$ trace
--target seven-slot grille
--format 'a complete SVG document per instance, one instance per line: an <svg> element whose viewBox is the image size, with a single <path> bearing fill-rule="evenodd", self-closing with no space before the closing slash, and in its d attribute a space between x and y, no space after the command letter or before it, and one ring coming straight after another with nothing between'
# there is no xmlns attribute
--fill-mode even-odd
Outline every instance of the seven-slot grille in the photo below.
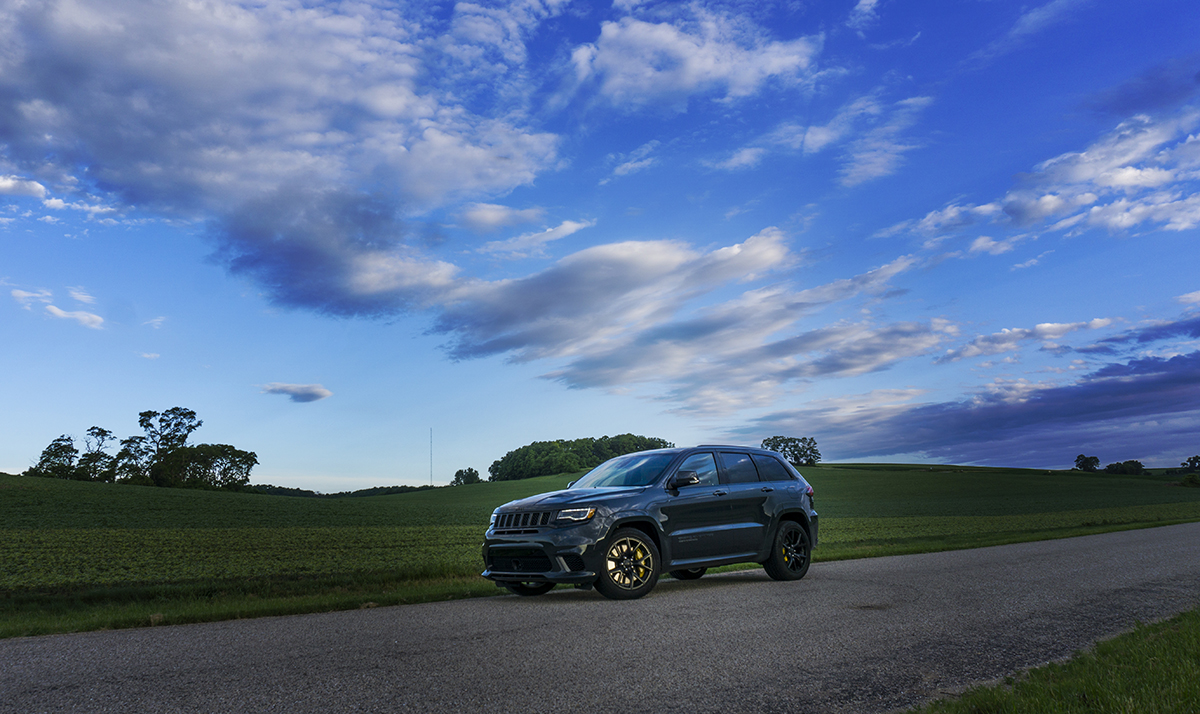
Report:
<svg viewBox="0 0 1200 714"><path fill-rule="evenodd" d="M512 529L532 529L549 524L554 514L553 510L543 512L523 512L499 514L494 527L496 531Z"/></svg>

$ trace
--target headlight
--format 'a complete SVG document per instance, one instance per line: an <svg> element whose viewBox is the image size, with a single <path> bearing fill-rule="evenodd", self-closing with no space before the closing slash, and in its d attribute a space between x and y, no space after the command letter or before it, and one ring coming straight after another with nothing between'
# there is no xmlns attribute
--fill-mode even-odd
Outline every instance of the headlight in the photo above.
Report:
<svg viewBox="0 0 1200 714"><path fill-rule="evenodd" d="M594 515L596 510L593 506L586 508L581 508L565 509L558 512L556 520L560 522L582 522L591 519Z"/></svg>
<svg viewBox="0 0 1200 714"><path fill-rule="evenodd" d="M490 518L489 527L494 527L497 519L497 511L493 511Z"/></svg>

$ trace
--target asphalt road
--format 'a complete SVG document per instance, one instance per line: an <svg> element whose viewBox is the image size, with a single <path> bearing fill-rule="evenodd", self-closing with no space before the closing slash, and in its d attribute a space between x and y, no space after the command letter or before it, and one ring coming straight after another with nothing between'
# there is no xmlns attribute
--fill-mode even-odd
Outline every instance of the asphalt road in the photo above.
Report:
<svg viewBox="0 0 1200 714"><path fill-rule="evenodd" d="M502 597L301 616L16 639L0 641L0 712L428 712L882 712L902 708L1064 656L1123 630L1200 605L1200 527L1200 523L967 551L814 564L804 581L776 584L759 571L713 576L688 583L665 578L648 598L614 603L588 591L562 591L535 598Z"/></svg>

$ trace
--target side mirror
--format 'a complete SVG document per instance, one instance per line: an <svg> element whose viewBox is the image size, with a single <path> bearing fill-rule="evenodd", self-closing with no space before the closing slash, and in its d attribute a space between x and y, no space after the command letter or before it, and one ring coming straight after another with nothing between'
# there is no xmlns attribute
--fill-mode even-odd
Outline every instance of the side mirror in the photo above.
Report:
<svg viewBox="0 0 1200 714"><path fill-rule="evenodd" d="M679 471L668 481L668 488L675 490L687 486L696 485L701 482L696 471Z"/></svg>

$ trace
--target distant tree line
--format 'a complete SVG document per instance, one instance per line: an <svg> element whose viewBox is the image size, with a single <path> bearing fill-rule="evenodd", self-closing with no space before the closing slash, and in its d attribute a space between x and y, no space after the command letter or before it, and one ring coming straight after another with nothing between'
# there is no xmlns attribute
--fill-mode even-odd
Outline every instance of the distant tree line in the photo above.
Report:
<svg viewBox="0 0 1200 714"><path fill-rule="evenodd" d="M411 486L404 485L380 487L374 487L352 491L347 491L329 494L321 493L307 489L277 486L269 484L257 484L244 487L242 491L272 495L317 498L347 498L398 494L429 490L437 487L429 485Z"/></svg>
<svg viewBox="0 0 1200 714"><path fill-rule="evenodd" d="M663 448L671 448L673 444L657 437L648 437L631 434L623 434L611 437L589 438L535 442L508 452L489 467L489 481L517 480L555 474L581 471L592 468L613 457L640 451Z"/></svg>
<svg viewBox="0 0 1200 714"><path fill-rule="evenodd" d="M1186 485L1200 485L1200 480L1194 476L1200 471L1200 455L1194 455L1181 462L1179 470L1167 470L1164 475L1191 474L1182 482ZM1136 460L1125 460L1127 461L1110 463L1104 469L1104 473L1127 475L1141 475L1148 472L1142 463ZM1076 457L1074 469L1086 472L1099 472L1100 461L1099 457L1080 454Z"/></svg>
<svg viewBox="0 0 1200 714"><path fill-rule="evenodd" d="M256 454L225 444L187 444L190 435L203 424L194 411L179 406L162 412L146 411L139 413L139 425L145 433L118 441L116 453L110 453L110 443L117 440L110 430L95 426L88 428L81 453L71 436L64 434L53 440L43 451L36 465L25 471L23 475L86 481L112 482L165 487L240 489L248 484L252 468L259 463Z"/></svg>

